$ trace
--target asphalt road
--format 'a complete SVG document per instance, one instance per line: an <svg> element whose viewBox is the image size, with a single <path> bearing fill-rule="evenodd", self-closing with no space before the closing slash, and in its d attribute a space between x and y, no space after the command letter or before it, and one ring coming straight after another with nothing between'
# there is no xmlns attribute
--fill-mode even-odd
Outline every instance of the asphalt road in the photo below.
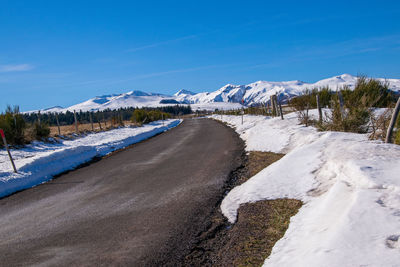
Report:
<svg viewBox="0 0 400 267"><path fill-rule="evenodd" d="M230 172L240 164L240 157L243 151L243 144L234 131L219 123L208 119L188 119L176 128L124 150L117 152L90 165L67 173L47 183L18 193L0 200L0 266L24 266L28 265L45 266L144 266L177 265L192 246L193 238L203 229L209 215L223 194L223 187Z"/></svg>

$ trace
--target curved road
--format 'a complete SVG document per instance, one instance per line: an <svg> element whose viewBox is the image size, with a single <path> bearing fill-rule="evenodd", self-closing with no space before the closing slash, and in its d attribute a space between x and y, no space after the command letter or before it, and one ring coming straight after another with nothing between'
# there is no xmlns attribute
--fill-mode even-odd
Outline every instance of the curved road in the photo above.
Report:
<svg viewBox="0 0 400 267"><path fill-rule="evenodd" d="M176 128L124 150L117 152L90 165L65 174L47 183L0 200L0 266L24 266L28 265L47 266L107 266L111 265L136 266L179 265L183 255L191 248L193 237L203 229L208 215L221 197L224 184L230 172L240 164L240 158L244 146L234 131L223 125L208 119L188 119Z"/></svg>

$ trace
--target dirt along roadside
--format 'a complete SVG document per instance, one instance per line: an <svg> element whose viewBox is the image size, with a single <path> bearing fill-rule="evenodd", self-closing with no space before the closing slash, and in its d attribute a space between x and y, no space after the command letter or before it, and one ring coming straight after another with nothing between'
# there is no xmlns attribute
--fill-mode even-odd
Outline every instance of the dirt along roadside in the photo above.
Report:
<svg viewBox="0 0 400 267"><path fill-rule="evenodd" d="M220 209L216 209L212 215L206 229L197 236L196 245L185 258L184 266L261 266L266 258L269 256L274 245L284 234L289 226L290 218L296 214L302 205L301 201L293 199L278 199L272 200L259 201L254 203L248 203L240 207L238 211L238 217L236 223L232 225L227 220L221 213ZM264 152L252 151L245 157L243 166L234 172L227 191L243 183L263 169L284 156L285 155L269 152Z"/></svg>

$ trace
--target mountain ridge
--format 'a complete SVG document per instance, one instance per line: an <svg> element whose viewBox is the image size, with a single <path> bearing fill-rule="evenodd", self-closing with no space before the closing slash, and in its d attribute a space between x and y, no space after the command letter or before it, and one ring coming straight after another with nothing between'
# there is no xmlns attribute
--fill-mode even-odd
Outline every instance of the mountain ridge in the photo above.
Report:
<svg viewBox="0 0 400 267"><path fill-rule="evenodd" d="M267 102L269 101L271 95L277 94L279 98L284 102L303 93L305 89L319 88L328 86L333 90L346 86L353 90L357 81L357 77L349 74L344 74L320 80L314 83L309 83L298 80L286 81L265 81L261 80L245 85L241 85L227 84L220 88L212 92L205 92L195 93L189 90L181 89L172 96L158 93L149 93L138 90L130 91L126 93L118 94L111 94L95 97L78 104L65 108L57 107L40 110L42 112L61 112L77 110L88 111L94 111L108 109L116 109L124 107L151 107L171 105L171 103L188 104L192 105L197 109L213 109L218 108L222 109L241 108L243 100L243 106L251 106ZM400 79L392 79L374 78L380 81L389 83L390 90L400 93ZM30 111L29 113L38 111Z"/></svg>

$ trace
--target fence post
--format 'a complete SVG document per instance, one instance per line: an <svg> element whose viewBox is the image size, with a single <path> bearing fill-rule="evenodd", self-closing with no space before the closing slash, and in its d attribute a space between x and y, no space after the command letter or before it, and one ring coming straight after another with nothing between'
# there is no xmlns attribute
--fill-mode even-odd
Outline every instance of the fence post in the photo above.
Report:
<svg viewBox="0 0 400 267"><path fill-rule="evenodd" d="M91 128L93 132L94 130L93 121L92 117L92 113L90 110L89 115L89 119L91 124Z"/></svg>
<svg viewBox="0 0 400 267"><path fill-rule="evenodd" d="M100 113L98 113L97 116L98 123L99 125L100 131L102 131L101 121L100 117Z"/></svg>
<svg viewBox="0 0 400 267"><path fill-rule="evenodd" d="M274 104L275 110L276 117L277 116L279 116L279 110L277 98L277 97L276 93L273 97Z"/></svg>
<svg viewBox="0 0 400 267"><path fill-rule="evenodd" d="M342 90L338 90L338 95L340 108L342 119L344 119L345 112L344 111L344 104L343 97L341 91Z"/></svg>
<svg viewBox="0 0 400 267"><path fill-rule="evenodd" d="M281 119L284 120L282 109L281 103L279 101L279 108Z"/></svg>
<svg viewBox="0 0 400 267"><path fill-rule="evenodd" d="M59 114L55 113L56 120L58 129L58 135L60 136L61 135L60 126L59 122L58 115Z"/></svg>
<svg viewBox="0 0 400 267"><path fill-rule="evenodd" d="M319 115L319 123L322 123L322 118L323 120L322 115L322 108L320 104L320 101L318 93L316 96L317 107Z"/></svg>
<svg viewBox="0 0 400 267"><path fill-rule="evenodd" d="M40 127L41 125L41 120L40 115L40 111L38 111L38 123Z"/></svg>
<svg viewBox="0 0 400 267"><path fill-rule="evenodd" d="M8 147L8 144L7 144L5 135L3 130L1 128L0 130L0 134L2 138L4 145L7 151L8 155L13 167L14 172L17 173L18 173L12 157Z"/></svg>
<svg viewBox="0 0 400 267"><path fill-rule="evenodd" d="M398 115L400 110L400 97L399 97L396 104L395 109L394 109L392 117L388 128L386 137L385 142L387 143L391 143L391 140L393 129L397 120Z"/></svg>
<svg viewBox="0 0 400 267"><path fill-rule="evenodd" d="M78 133L78 124L77 119L76 112L74 109L74 113L75 127L75 131L77 135Z"/></svg>
<svg viewBox="0 0 400 267"><path fill-rule="evenodd" d="M274 118L276 115L275 111L276 113L276 111L274 99L274 95L271 95L270 97L271 109L271 113L273 114L271 114Z"/></svg>

